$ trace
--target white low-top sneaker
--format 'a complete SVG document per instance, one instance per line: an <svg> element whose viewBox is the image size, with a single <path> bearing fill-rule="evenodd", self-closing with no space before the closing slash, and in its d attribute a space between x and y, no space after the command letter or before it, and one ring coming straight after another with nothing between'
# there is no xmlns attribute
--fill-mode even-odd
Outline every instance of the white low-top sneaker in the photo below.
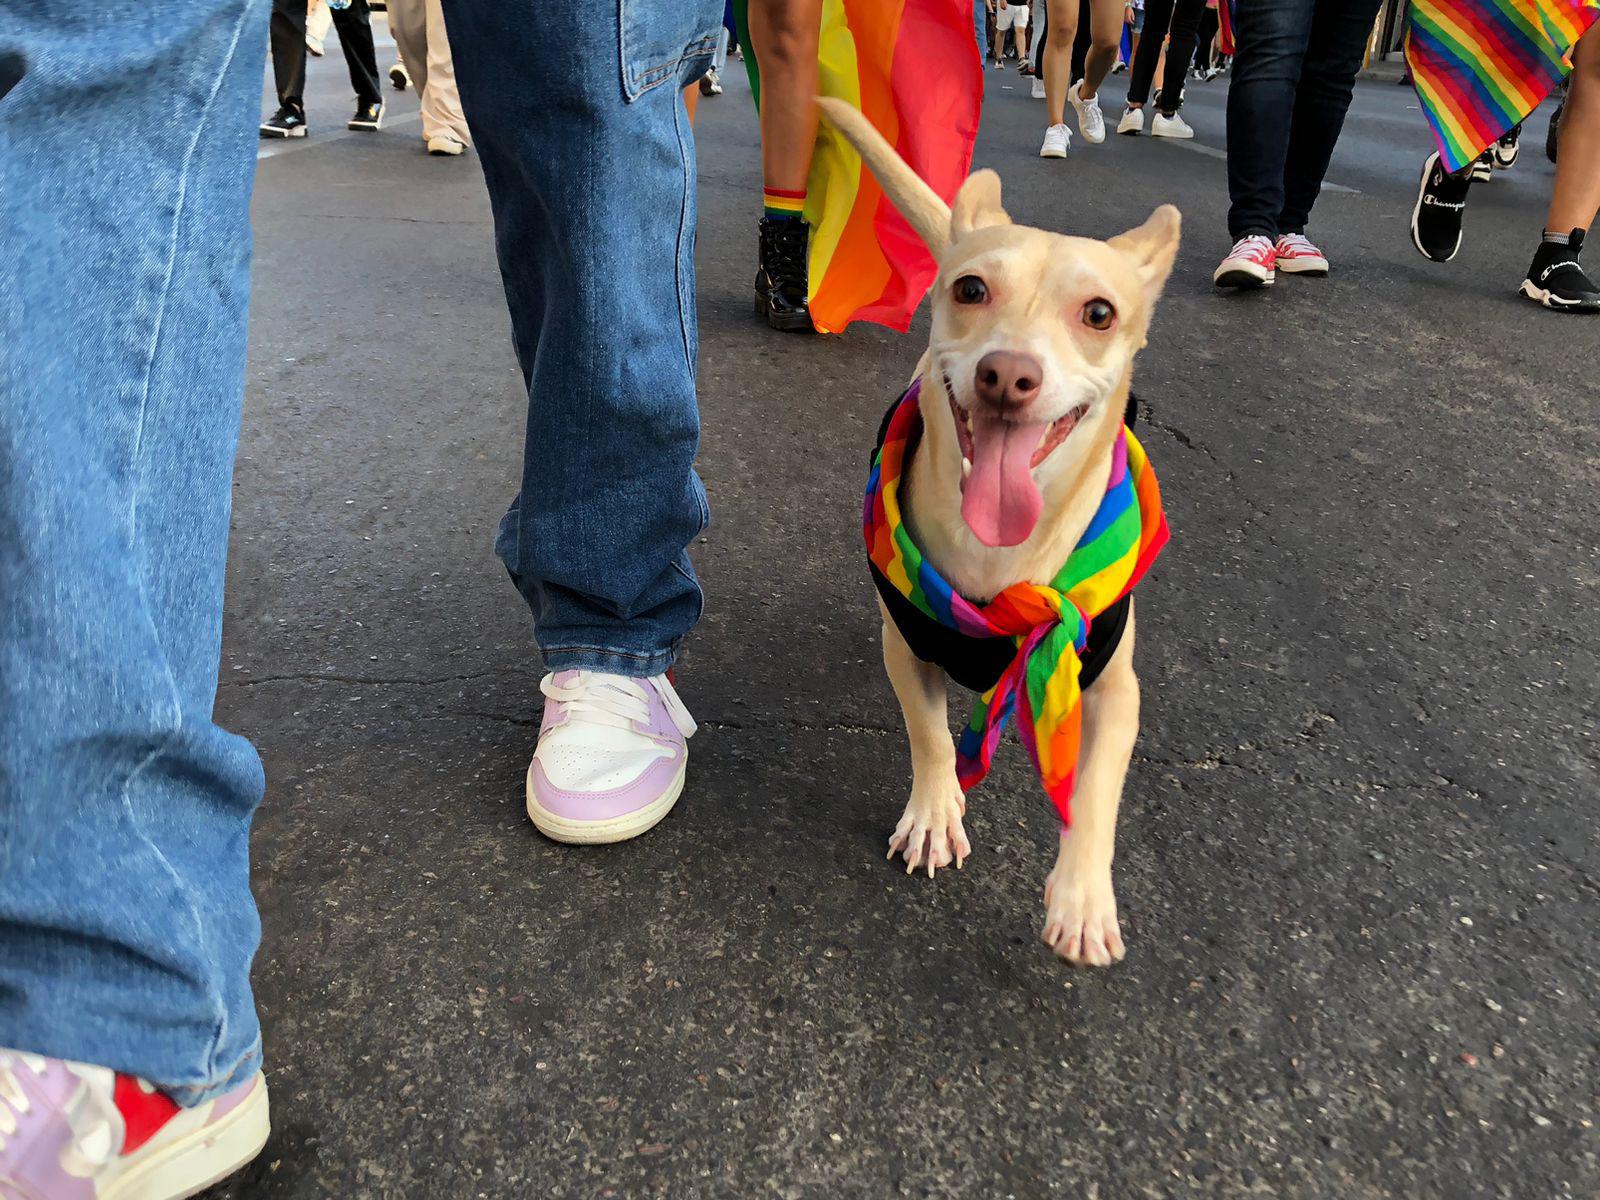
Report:
<svg viewBox="0 0 1600 1200"><path fill-rule="evenodd" d="M1105 138L1105 124L1098 97L1086 100L1080 96L1081 80L1069 89L1068 98L1075 111L1082 136L1091 144L1101 144Z"/></svg>
<svg viewBox="0 0 1600 1200"><path fill-rule="evenodd" d="M540 686L546 700L541 732L527 778L527 810L536 828L556 841L585 844L618 842L645 833L667 815L682 792L686 773L687 741L696 731L695 723L665 674L643 679L578 669L547 674Z"/></svg>
<svg viewBox="0 0 1600 1200"><path fill-rule="evenodd" d="M1036 76L1032 81L1032 89L1031 98L1037 100L1047 99L1047 93L1043 79Z"/></svg>
<svg viewBox="0 0 1600 1200"><path fill-rule="evenodd" d="M1066 158L1071 136L1069 129L1064 123L1048 126L1039 154L1042 158Z"/></svg>
<svg viewBox="0 0 1600 1200"><path fill-rule="evenodd" d="M1175 112L1171 117L1157 112L1151 123L1151 136L1179 139L1193 139L1196 131Z"/></svg>
<svg viewBox="0 0 1600 1200"><path fill-rule="evenodd" d="M1119 122L1117 129L1117 134L1128 135L1139 135L1144 131L1145 123L1145 115L1142 108L1128 107Z"/></svg>

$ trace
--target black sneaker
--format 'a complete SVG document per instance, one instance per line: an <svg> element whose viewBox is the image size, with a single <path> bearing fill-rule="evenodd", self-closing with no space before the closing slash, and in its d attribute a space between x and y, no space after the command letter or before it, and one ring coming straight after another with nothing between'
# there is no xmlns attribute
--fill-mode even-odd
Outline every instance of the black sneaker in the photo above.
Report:
<svg viewBox="0 0 1600 1200"><path fill-rule="evenodd" d="M1516 162L1520 152L1520 138L1523 126L1519 123L1506 132L1490 149L1494 168L1501 171L1510 170Z"/></svg>
<svg viewBox="0 0 1600 1200"><path fill-rule="evenodd" d="M1569 236L1569 244L1563 245L1541 241L1525 279L1519 289L1521 294L1547 308L1567 312L1600 313L1600 288L1583 271L1578 260L1582 249L1585 230L1574 229Z"/></svg>
<svg viewBox="0 0 1600 1200"><path fill-rule="evenodd" d="M1422 169L1418 198L1414 207L1410 227L1413 244L1422 255L1436 262L1449 262L1458 252L1462 237L1462 225L1467 196L1472 180L1471 169L1453 174L1445 171L1436 151L1428 157Z"/></svg>
<svg viewBox="0 0 1600 1200"><path fill-rule="evenodd" d="M1483 151L1469 166L1471 182L1487 182L1492 179L1494 167L1493 162L1493 147Z"/></svg>
<svg viewBox="0 0 1600 1200"><path fill-rule="evenodd" d="M347 129L354 131L376 131L380 128L384 107L382 101L359 102L354 115L347 124Z"/></svg>
<svg viewBox="0 0 1600 1200"><path fill-rule="evenodd" d="M763 217L760 224L759 265L755 283L755 310L774 330L814 332L808 305L808 227L804 219Z"/></svg>
<svg viewBox="0 0 1600 1200"><path fill-rule="evenodd" d="M283 105L273 116L259 125L259 135L264 138L289 138L306 136L307 128L303 109L297 106Z"/></svg>

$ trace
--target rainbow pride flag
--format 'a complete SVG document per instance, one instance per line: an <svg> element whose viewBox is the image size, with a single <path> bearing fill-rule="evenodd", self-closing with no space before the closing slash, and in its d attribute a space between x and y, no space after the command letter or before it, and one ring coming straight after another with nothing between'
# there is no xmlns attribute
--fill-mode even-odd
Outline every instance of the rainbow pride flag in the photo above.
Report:
<svg viewBox="0 0 1600 1200"><path fill-rule="evenodd" d="M1411 22L1406 41L1406 56L1420 100L1439 143L1441 159L1448 170L1458 171L1535 109L1571 69L1571 50L1600 14L1600 0L1411 0Z"/></svg>
<svg viewBox="0 0 1600 1200"><path fill-rule="evenodd" d="M948 202L969 172L982 101L983 79L971 0L824 0L819 47L819 92L857 106L894 148ZM820 332L839 333L855 320L873 321L904 333L937 272L927 248L895 210L844 136L822 121L809 175L804 215L810 227L809 297L813 323ZM741 33L753 90L759 103L759 67L747 36ZM735 5L741 31L748 29L742 4Z"/></svg>

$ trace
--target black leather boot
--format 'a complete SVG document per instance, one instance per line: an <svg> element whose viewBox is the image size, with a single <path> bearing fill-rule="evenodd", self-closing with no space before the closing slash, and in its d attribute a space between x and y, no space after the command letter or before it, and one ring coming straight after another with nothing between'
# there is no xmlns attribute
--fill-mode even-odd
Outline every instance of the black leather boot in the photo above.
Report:
<svg viewBox="0 0 1600 1200"><path fill-rule="evenodd" d="M774 330L814 332L808 305L808 276L807 271L809 230L803 218L779 219L763 217L760 224L758 272L755 281L755 310Z"/></svg>

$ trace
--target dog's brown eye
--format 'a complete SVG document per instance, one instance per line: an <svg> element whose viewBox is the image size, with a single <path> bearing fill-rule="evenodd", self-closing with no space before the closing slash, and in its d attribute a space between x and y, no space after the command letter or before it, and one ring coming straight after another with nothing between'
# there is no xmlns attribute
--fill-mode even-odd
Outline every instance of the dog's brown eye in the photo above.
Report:
<svg viewBox="0 0 1600 1200"><path fill-rule="evenodd" d="M983 303L988 298L988 290L983 281L976 276L968 275L957 279L953 287L953 294L957 303L970 305Z"/></svg>
<svg viewBox="0 0 1600 1200"><path fill-rule="evenodd" d="M1081 312L1081 318L1085 324L1094 329L1102 331L1107 330L1115 323L1116 310L1110 302L1101 298L1096 298L1085 304Z"/></svg>

